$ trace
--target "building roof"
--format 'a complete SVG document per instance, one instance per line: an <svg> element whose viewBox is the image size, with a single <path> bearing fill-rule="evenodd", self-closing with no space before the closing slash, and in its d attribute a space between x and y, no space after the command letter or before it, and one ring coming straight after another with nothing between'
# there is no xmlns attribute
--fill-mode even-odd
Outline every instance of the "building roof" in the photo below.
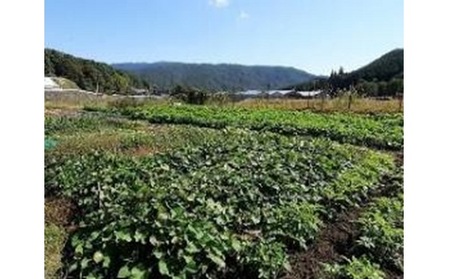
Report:
<svg viewBox="0 0 450 279"><path fill-rule="evenodd" d="M261 94L261 91L259 90L247 90L245 91L241 91L236 93L236 94L241 95L254 95Z"/></svg>
<svg viewBox="0 0 450 279"><path fill-rule="evenodd" d="M314 91L296 91L296 94L298 94L305 97L310 97L318 95L323 92L320 90L316 90Z"/></svg>
<svg viewBox="0 0 450 279"><path fill-rule="evenodd" d="M289 93L296 92L293 90L270 90L266 92L270 95L274 95L274 94L278 95L282 94L280 95L284 95Z"/></svg>
<svg viewBox="0 0 450 279"><path fill-rule="evenodd" d="M285 90L271 90L267 91L261 90L247 90L245 91L238 92L235 94L244 95L257 95L261 94L278 95L283 95L290 94L295 93L293 94L298 94L304 97L310 97L315 96L323 92L321 90L311 91L305 91Z"/></svg>

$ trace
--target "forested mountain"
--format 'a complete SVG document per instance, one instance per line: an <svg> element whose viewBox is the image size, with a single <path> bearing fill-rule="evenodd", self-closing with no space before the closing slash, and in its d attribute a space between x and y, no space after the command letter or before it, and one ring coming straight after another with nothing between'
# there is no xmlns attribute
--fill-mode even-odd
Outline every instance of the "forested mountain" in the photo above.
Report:
<svg viewBox="0 0 450 279"><path fill-rule="evenodd" d="M132 93L132 88L148 89L150 84L128 73L116 69L105 63L101 63L90 60L80 58L52 49L45 49L45 76L50 76L63 77L73 81L82 89L86 90L103 92L112 94L113 93L121 94Z"/></svg>
<svg viewBox="0 0 450 279"><path fill-rule="evenodd" d="M177 85L192 87L214 91L227 90L231 91L251 89L277 89L281 87L293 84L305 82L312 80L315 76L304 71L289 67L261 66L247 66L231 64L197 64L166 62L160 62L156 63L130 63L112 64L114 68L130 72L138 76L161 89L166 89L173 88Z"/></svg>
<svg viewBox="0 0 450 279"><path fill-rule="evenodd" d="M404 49L396 49L387 53L370 63L354 71L347 73L341 68L337 72L332 70L330 77L321 79L306 83L296 85L295 88L302 90L309 90L315 87L316 88L328 89L332 92L336 92L340 89L348 89L353 86L359 93L370 96L385 96L394 95L403 91Z"/></svg>
<svg viewBox="0 0 450 279"><path fill-rule="evenodd" d="M132 88L151 89L157 88L161 90L173 89L177 85L212 91L237 91L251 89L275 89L295 87L300 90L328 89L333 95L341 89L357 88L358 93L369 96L379 96L394 95L403 91L403 49L396 49L384 55L365 66L346 74L342 68L337 72L333 71L329 77L319 77L291 67L263 66L247 66L231 64L197 64L166 62L152 63L123 63L110 65L76 57L53 49L45 49L45 75L62 77L72 80L82 89L107 93L115 93L122 94L133 93Z"/></svg>
<svg viewBox="0 0 450 279"><path fill-rule="evenodd" d="M359 80L372 81L389 81L394 78L403 78L404 62L404 53L403 49L395 49L375 60L369 64L361 68L349 73L347 78L352 82L355 82Z"/></svg>

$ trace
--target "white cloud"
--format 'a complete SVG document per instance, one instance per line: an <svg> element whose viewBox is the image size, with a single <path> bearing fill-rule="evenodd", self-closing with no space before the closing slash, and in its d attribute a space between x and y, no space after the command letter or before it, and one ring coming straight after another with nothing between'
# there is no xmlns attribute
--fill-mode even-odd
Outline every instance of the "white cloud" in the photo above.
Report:
<svg viewBox="0 0 450 279"><path fill-rule="evenodd" d="M214 6L218 8L220 8L227 7L230 3L230 1L228 0L210 0L210 2L209 3Z"/></svg>
<svg viewBox="0 0 450 279"><path fill-rule="evenodd" d="M250 16L249 14L244 11L240 11L240 13L238 17L238 19L244 20L249 18Z"/></svg>

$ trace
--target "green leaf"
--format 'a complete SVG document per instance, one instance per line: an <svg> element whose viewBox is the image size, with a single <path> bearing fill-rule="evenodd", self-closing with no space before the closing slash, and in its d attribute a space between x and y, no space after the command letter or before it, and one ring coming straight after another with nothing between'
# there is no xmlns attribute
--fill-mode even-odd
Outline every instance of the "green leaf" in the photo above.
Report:
<svg viewBox="0 0 450 279"><path fill-rule="evenodd" d="M171 168L167 165L165 164L163 164L162 166L161 164L161 169L167 171Z"/></svg>
<svg viewBox="0 0 450 279"><path fill-rule="evenodd" d="M176 236L172 237L172 238L170 242L173 244L174 244L178 243L180 239Z"/></svg>
<svg viewBox="0 0 450 279"><path fill-rule="evenodd" d="M75 271L78 267L78 263L74 262L76 263L71 264L68 269L69 273Z"/></svg>
<svg viewBox="0 0 450 279"><path fill-rule="evenodd" d="M132 241L132 237L131 237L130 233L122 231L116 231L115 233L114 231L116 238L117 236L117 239L121 240L125 240L126 242L130 242Z"/></svg>
<svg viewBox="0 0 450 279"><path fill-rule="evenodd" d="M102 261L104 257L103 258L103 254L99 251L98 251L94 253L93 259L95 263L98 263Z"/></svg>
<svg viewBox="0 0 450 279"><path fill-rule="evenodd" d="M149 239L149 241L152 245L156 246L160 243L159 242L156 238L156 237L152 235Z"/></svg>
<svg viewBox="0 0 450 279"><path fill-rule="evenodd" d="M206 256L209 258L221 268L223 268L227 265L226 264L221 258L214 255L210 253Z"/></svg>
<svg viewBox="0 0 450 279"><path fill-rule="evenodd" d="M188 272L193 274L197 272L198 271L198 267L195 262L195 261L191 260L193 261L188 262L186 265L184 270L186 270Z"/></svg>
<svg viewBox="0 0 450 279"><path fill-rule="evenodd" d="M102 267L107 268L110 266L111 260L109 256L104 256L103 261Z"/></svg>
<svg viewBox="0 0 450 279"><path fill-rule="evenodd" d="M97 239L99 237L100 233L101 232L95 231L91 233L90 238L91 241Z"/></svg>
<svg viewBox="0 0 450 279"><path fill-rule="evenodd" d="M78 244L75 249L75 253L78 254L83 254L83 248L82 244Z"/></svg>
<svg viewBox="0 0 450 279"><path fill-rule="evenodd" d="M88 262L89 264L90 260L91 259L83 258L81 262L81 269L86 269L88 266Z"/></svg>
<svg viewBox="0 0 450 279"><path fill-rule="evenodd" d="M131 278L134 279L142 279L147 277L147 271L143 268L136 266L132 268L131 273Z"/></svg>
<svg viewBox="0 0 450 279"><path fill-rule="evenodd" d="M117 278L129 278L131 275L131 273L128 266L126 265L122 267L121 267L118 273Z"/></svg>
<svg viewBox="0 0 450 279"><path fill-rule="evenodd" d="M194 254L200 250L191 242L190 241L187 245L186 250L188 253L193 254Z"/></svg>
<svg viewBox="0 0 450 279"><path fill-rule="evenodd" d="M157 218L161 220L166 220L170 217L169 216L168 214L164 212L160 212L159 214L158 212Z"/></svg>
<svg viewBox="0 0 450 279"><path fill-rule="evenodd" d="M158 268L161 275L169 275L169 271L166 263L164 260L159 260L158 264Z"/></svg>
<svg viewBox="0 0 450 279"><path fill-rule="evenodd" d="M142 233L138 231L136 231L134 237L135 241L143 243L145 243L145 235Z"/></svg>
<svg viewBox="0 0 450 279"><path fill-rule="evenodd" d="M159 259L163 256L163 252L156 250L154 252L153 250L153 255L158 259Z"/></svg>
<svg viewBox="0 0 450 279"><path fill-rule="evenodd" d="M236 239L234 237L231 241L231 245L234 250L238 252L241 251L242 248L240 242Z"/></svg>
<svg viewBox="0 0 450 279"><path fill-rule="evenodd" d="M190 265L193 261L194 263L193 257L191 256L183 256L184 259L187 265Z"/></svg>

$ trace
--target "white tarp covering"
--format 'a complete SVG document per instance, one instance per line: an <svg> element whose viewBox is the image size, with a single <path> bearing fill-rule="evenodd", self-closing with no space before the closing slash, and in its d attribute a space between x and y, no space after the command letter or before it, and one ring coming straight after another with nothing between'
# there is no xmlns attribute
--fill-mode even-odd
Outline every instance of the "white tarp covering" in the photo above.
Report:
<svg viewBox="0 0 450 279"><path fill-rule="evenodd" d="M60 89L60 86L56 83L50 78L49 77L45 77L44 80L45 89Z"/></svg>

